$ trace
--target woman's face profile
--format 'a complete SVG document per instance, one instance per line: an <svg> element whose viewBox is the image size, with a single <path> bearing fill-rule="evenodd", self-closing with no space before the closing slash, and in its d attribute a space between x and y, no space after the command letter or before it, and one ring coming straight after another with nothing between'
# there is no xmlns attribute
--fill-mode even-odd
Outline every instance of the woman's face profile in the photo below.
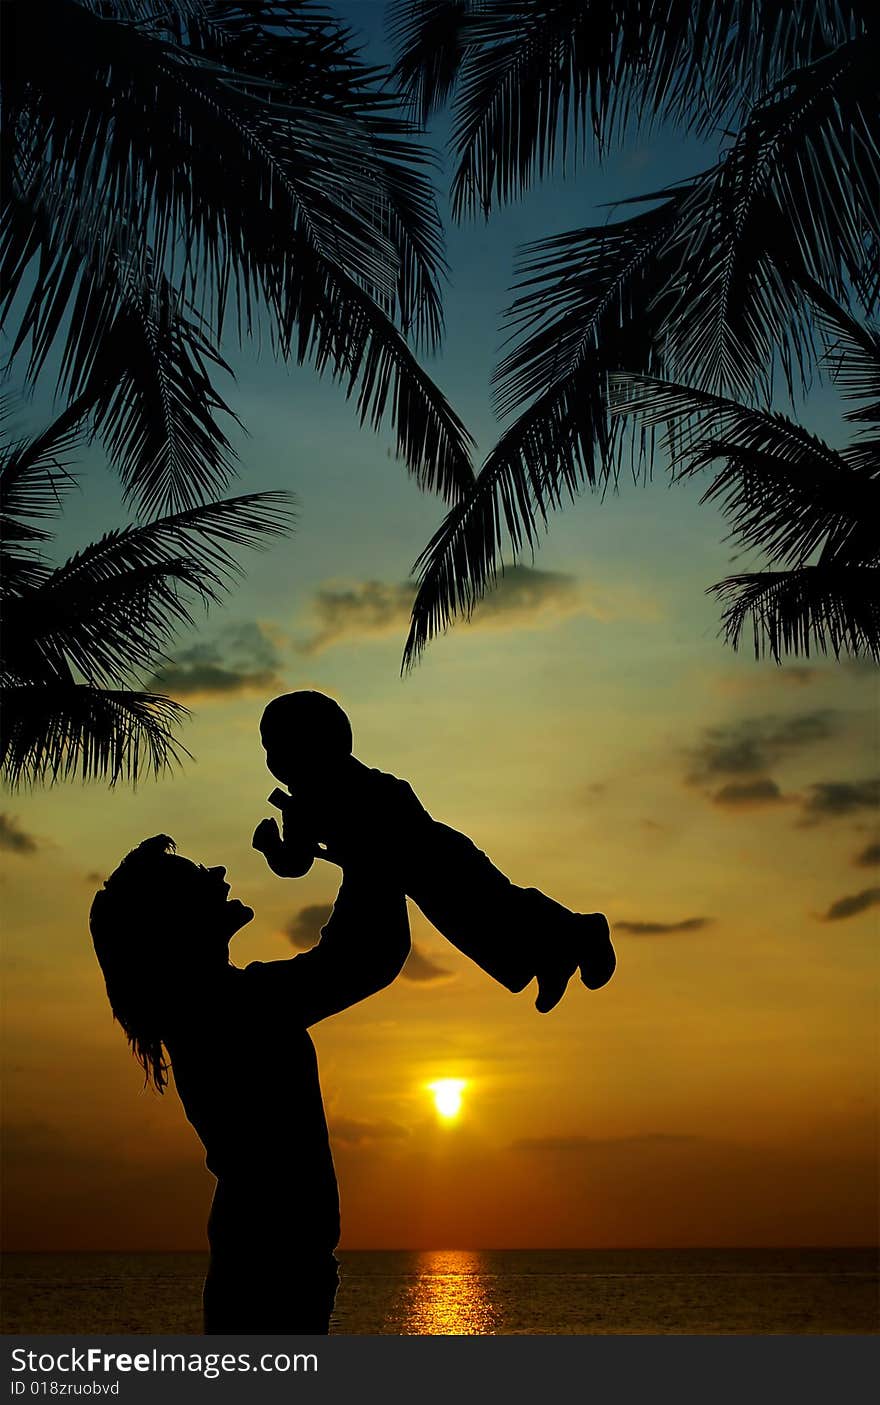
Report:
<svg viewBox="0 0 880 1405"><path fill-rule="evenodd" d="M253 919L253 910L238 899L229 897L230 886L226 881L226 868L221 866L209 868L177 855L169 857L169 863L173 864L173 880L164 899L170 907L173 924L182 926L183 931L201 944L206 941L209 947L225 948L233 935Z"/></svg>

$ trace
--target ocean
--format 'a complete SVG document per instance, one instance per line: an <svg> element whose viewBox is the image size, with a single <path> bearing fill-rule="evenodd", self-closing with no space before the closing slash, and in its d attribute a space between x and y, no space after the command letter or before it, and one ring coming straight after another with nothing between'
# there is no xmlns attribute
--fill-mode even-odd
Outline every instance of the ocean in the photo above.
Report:
<svg viewBox="0 0 880 1405"><path fill-rule="evenodd" d="M331 1331L335 1333L381 1335L515 1335L876 1333L880 1327L877 1254L869 1249L533 1251L340 1251L341 1283ZM5 1333L194 1334L200 1333L200 1293L207 1257L201 1254L76 1254L10 1254L4 1259L2 1328Z"/></svg>

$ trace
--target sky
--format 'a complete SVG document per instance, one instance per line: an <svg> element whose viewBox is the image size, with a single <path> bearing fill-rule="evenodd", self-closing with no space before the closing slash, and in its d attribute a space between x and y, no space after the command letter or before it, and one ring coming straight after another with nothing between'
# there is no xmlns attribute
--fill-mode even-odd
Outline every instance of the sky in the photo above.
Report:
<svg viewBox="0 0 880 1405"><path fill-rule="evenodd" d="M549 1017L495 985L411 909L415 955L390 989L314 1029L341 1193L344 1248L425 1248L864 1244L875 1236L877 1203L878 752L876 670L814 659L778 666L724 646L709 586L730 572L724 524L695 487L668 487L659 459L650 485L622 482L618 494L583 496L554 520L541 551L518 566L473 618L431 646L413 674L399 677L413 562L443 516L442 502L419 491L392 454L390 433L361 430L337 386L248 350L229 349L238 382L227 393L249 434L238 438L242 491L289 487L299 499L294 537L248 559L246 581L181 641L163 685L194 711L180 738L195 756L176 774L131 790L75 785L0 798L0 895L4 917L4 1194L7 1249L187 1249L201 1247L213 1183L175 1094L150 1094L111 1017L86 927L91 895L126 851L147 835L167 831L196 862L226 864L233 888L257 913L232 947L235 963L285 958L314 938L333 900L339 870L320 864L296 884L275 878L249 844L270 792L257 726L267 698L301 686L329 692L349 711L359 758L408 779L432 815L467 832L517 884L540 887L575 909L608 913L620 962L614 981L596 994L575 983ZM446 343L429 367L486 453L497 435L489 389L517 244L607 217L606 203L685 175L707 159L699 146L662 131L630 141L605 166L554 179L487 223L449 224ZM118 488L94 451L58 536L61 555L124 519ZM841 435L835 393L818 387L800 412L814 430ZM442 1121L427 1085L444 1077L464 1080L461 1116ZM364 0L345 9L380 58L382 6Z"/></svg>

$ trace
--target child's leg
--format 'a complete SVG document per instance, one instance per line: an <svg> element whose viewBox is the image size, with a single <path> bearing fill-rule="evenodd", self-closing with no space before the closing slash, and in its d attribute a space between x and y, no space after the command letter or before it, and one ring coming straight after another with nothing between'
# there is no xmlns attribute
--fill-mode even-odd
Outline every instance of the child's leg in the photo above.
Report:
<svg viewBox="0 0 880 1405"><path fill-rule="evenodd" d="M509 990L519 991L537 975L539 982L538 1009L549 1010L559 1001L572 974L580 966L584 982L593 989L605 984L615 968L606 920L599 914L576 914L535 888L518 888L464 835L432 819L419 829L419 849L411 848L406 881L409 894L443 935Z"/></svg>
<svg viewBox="0 0 880 1405"><path fill-rule="evenodd" d="M406 890L428 919L448 940L502 985L514 992L521 991L535 976L534 935L516 912L513 885L465 835L431 819L419 827L417 845L410 836L405 874Z"/></svg>

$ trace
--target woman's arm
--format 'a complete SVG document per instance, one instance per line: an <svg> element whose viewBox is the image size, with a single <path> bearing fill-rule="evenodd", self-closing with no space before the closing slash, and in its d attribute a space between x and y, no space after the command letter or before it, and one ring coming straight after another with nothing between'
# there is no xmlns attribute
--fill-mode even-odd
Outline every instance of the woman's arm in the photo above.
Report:
<svg viewBox="0 0 880 1405"><path fill-rule="evenodd" d="M365 865L345 864L343 871L343 881L333 909L316 947L289 960L261 964L266 977L286 987L281 999L286 996L308 1026L343 1010L388 986L399 974L410 951L410 932L404 893L375 868Z"/></svg>

